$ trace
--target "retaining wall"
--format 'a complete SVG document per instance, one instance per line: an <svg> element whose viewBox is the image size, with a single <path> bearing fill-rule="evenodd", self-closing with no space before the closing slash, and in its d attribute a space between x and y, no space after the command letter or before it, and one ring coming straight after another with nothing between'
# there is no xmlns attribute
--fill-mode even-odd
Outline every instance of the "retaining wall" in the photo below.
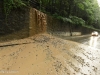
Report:
<svg viewBox="0 0 100 75"><path fill-rule="evenodd" d="M0 1L0 38L1 40L12 39L20 39L35 35L36 34L46 32L46 24L47 26L46 19L46 14L43 13L39 11L34 8L28 7L30 8L18 9L13 9L6 18L6 16L4 12L3 3L3 1Z"/></svg>
<svg viewBox="0 0 100 75"><path fill-rule="evenodd" d="M70 30L68 29L70 29L68 24L66 24L56 19L51 17L52 16L47 16L47 15L40 11L35 9L36 8L29 7L31 8L26 8L22 10L23 9L13 9L7 17L7 19L4 13L3 2L3 0L1 0L0 3L0 39L5 37L6 34L7 37L3 40L8 39L20 39L35 35L36 34L47 32L53 33L57 32L57 33L61 32L65 32L63 33L69 36L70 32L69 32ZM87 34L91 32L92 30L80 26L80 27L73 26L72 29L72 35L76 35Z"/></svg>
<svg viewBox="0 0 100 75"><path fill-rule="evenodd" d="M56 34L59 35L57 34L63 35L70 36L70 28L68 23L63 23L63 22L51 17L52 16L46 16L48 17L47 20L48 25L47 23L48 27L47 25L47 31L52 34ZM90 34L93 30L85 27L72 25L71 27L72 35L72 36L81 35Z"/></svg>

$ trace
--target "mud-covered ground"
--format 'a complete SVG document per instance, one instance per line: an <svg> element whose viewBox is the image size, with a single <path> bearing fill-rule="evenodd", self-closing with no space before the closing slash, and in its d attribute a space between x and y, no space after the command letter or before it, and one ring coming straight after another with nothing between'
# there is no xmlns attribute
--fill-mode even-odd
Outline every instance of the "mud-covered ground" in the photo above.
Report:
<svg viewBox="0 0 100 75"><path fill-rule="evenodd" d="M18 40L13 41L4 43L0 43L0 75L100 75L100 50L98 49L94 49L94 48L87 45L85 45L78 43L70 41L55 37L51 35L47 34L40 34L33 37L30 37L26 39Z"/></svg>

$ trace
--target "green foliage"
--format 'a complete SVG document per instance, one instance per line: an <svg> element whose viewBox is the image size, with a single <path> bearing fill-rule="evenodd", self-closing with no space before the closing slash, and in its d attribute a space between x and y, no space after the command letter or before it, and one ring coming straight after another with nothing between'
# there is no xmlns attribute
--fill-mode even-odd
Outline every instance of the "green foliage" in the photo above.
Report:
<svg viewBox="0 0 100 75"><path fill-rule="evenodd" d="M63 18L63 22L66 22L69 23L67 22L72 23L74 22L69 18Z"/></svg>
<svg viewBox="0 0 100 75"><path fill-rule="evenodd" d="M80 26L85 25L85 21L83 19L76 16L70 16L71 21L72 19L72 24L77 25L82 25Z"/></svg>
<svg viewBox="0 0 100 75"><path fill-rule="evenodd" d="M60 16L56 13L52 15L54 16L53 17L64 22L65 23L69 23L67 22L72 23L72 20L69 18L64 17Z"/></svg>
<svg viewBox="0 0 100 75"><path fill-rule="evenodd" d="M25 1L21 0L4 0L4 11L6 15L6 16L10 13L12 9L21 8L23 8L23 6L26 6Z"/></svg>
<svg viewBox="0 0 100 75"><path fill-rule="evenodd" d="M64 17L60 16L59 17L56 13L55 15L52 16L64 22L65 23L69 23L75 25L81 25L81 26L85 25L85 21L83 19L76 16L69 16L69 18Z"/></svg>
<svg viewBox="0 0 100 75"><path fill-rule="evenodd" d="M46 12L52 15L54 16L52 17L55 17L60 20L67 23L68 22L74 25L83 25L81 26L85 25L92 26L97 25L99 25L94 27L100 27L100 22L96 20L100 20L100 7L98 5L97 0L36 0L37 4L38 4L37 8L44 12ZM27 2L28 4L29 0L4 0L4 9L6 16L10 13L12 9L21 8L23 8L23 6L27 6ZM70 16L71 15L73 16Z"/></svg>
<svg viewBox="0 0 100 75"><path fill-rule="evenodd" d="M84 5L81 3L79 3L77 4L80 9L83 10L84 10Z"/></svg>

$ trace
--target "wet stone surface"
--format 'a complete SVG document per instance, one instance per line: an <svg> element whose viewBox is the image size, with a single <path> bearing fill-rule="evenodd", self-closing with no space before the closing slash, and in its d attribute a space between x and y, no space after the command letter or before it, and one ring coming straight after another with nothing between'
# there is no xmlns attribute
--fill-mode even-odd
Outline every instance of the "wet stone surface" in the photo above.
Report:
<svg viewBox="0 0 100 75"><path fill-rule="evenodd" d="M12 44L18 44L16 45L11 45L11 44L8 46L2 46L8 44L11 42L7 43L1 43L0 45L2 45L0 48L0 75L100 75L100 51L99 49L95 49L89 46L88 46L74 42L66 40L61 39L50 35L48 34L41 34L27 39L12 41Z"/></svg>

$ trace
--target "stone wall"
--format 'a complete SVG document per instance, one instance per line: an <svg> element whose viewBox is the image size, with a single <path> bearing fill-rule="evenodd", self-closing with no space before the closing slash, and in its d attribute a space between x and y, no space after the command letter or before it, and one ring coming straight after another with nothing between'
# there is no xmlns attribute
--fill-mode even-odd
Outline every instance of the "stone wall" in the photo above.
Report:
<svg viewBox="0 0 100 75"><path fill-rule="evenodd" d="M51 17L52 16L47 16L47 31L50 32L62 32L63 31L64 32L69 31L69 27L67 25L56 19Z"/></svg>
<svg viewBox="0 0 100 75"><path fill-rule="evenodd" d="M47 32L53 32L51 33L58 32L56 33L63 32L70 34L69 33L69 26L68 24L64 24L64 23L49 16L48 16L42 12L31 7L30 8L18 9L13 9L9 15L8 14L7 19L4 13L3 2L3 0L1 0L0 3L0 39L6 37L4 36L8 36L3 40L8 39L20 39L35 35L36 34ZM74 32L75 36L77 32L82 32L77 34L86 34L91 32L91 30L83 27L72 27L72 31Z"/></svg>
<svg viewBox="0 0 100 75"><path fill-rule="evenodd" d="M52 16L47 16L47 21L48 25L47 23L48 27L47 25L47 31L50 33L54 34L58 34L59 35L60 34L68 36L70 36L70 29L68 24L67 23L63 23L63 22L51 17ZM72 28L72 33L73 37L75 35L82 35L89 34L94 30L90 29L89 29L85 27L72 25L71 30Z"/></svg>
<svg viewBox="0 0 100 75"><path fill-rule="evenodd" d="M13 9L9 14L6 18L6 16L4 12L3 1L1 0L0 3L0 37L4 37L8 35L9 36L10 34L10 37L8 38L12 39L10 38L15 39L24 38L29 36L29 8L19 9Z"/></svg>
<svg viewBox="0 0 100 75"><path fill-rule="evenodd" d="M24 37L28 37L29 36L29 9L28 8L27 9L21 10L18 9L18 10L14 10L9 15L7 19L8 22L7 22L8 25L7 25L7 29L9 29L8 31L10 31L10 33L13 33L13 32L19 32L18 34L19 37L23 37L24 38ZM6 25L6 24L5 24ZM20 32L19 31L20 31ZM20 35L20 36L19 35Z"/></svg>
<svg viewBox="0 0 100 75"><path fill-rule="evenodd" d="M43 13L33 8L29 7L30 8L17 9L13 9L7 17L7 19L4 12L3 3L3 1L0 1L0 39L2 40L11 39L9 40L14 39L20 39L35 35L36 34L46 32L46 24L47 26L46 19L46 14Z"/></svg>

